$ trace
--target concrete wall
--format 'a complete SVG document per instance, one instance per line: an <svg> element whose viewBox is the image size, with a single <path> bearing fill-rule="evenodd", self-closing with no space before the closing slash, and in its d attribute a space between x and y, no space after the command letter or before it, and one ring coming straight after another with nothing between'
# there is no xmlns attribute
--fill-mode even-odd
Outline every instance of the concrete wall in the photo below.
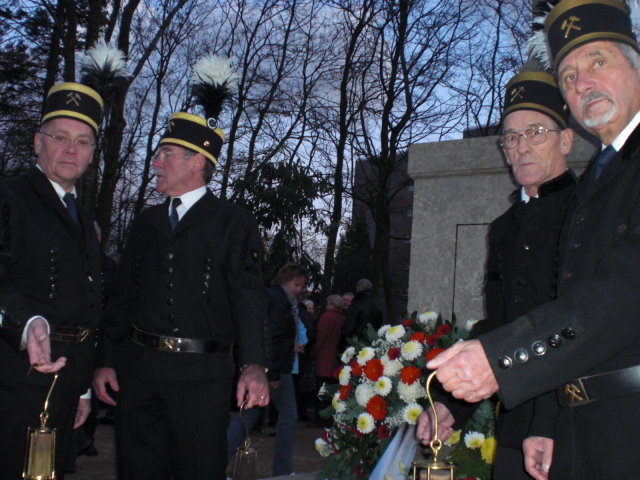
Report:
<svg viewBox="0 0 640 480"><path fill-rule="evenodd" d="M409 152L409 175L415 180L409 287L409 311L427 309L441 312L448 319L453 311L459 322L484 317L482 290L487 249L486 236L489 223L509 207L509 196L515 187L497 144L497 137L483 137L414 145ZM568 163L576 171L581 171L596 149L592 144L577 136Z"/></svg>

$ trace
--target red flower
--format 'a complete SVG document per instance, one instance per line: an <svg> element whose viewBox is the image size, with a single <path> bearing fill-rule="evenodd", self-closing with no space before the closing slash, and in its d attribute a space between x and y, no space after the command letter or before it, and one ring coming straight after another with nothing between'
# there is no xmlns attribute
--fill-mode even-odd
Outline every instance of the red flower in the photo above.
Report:
<svg viewBox="0 0 640 480"><path fill-rule="evenodd" d="M436 334L440 336L445 335L447 335L451 330L451 326L448 324L443 324L439 326L436 332Z"/></svg>
<svg viewBox="0 0 640 480"><path fill-rule="evenodd" d="M391 433L389 427L385 424L381 424L377 430L378 438L383 439L389 438Z"/></svg>
<svg viewBox="0 0 640 480"><path fill-rule="evenodd" d="M369 414L377 421L383 420L387 413L387 405L385 401L381 396L375 395L367 402L366 409Z"/></svg>
<svg viewBox="0 0 640 480"><path fill-rule="evenodd" d="M421 375L421 369L417 367L413 366L405 366L400 373L400 379L406 384L410 385L414 383Z"/></svg>
<svg viewBox="0 0 640 480"><path fill-rule="evenodd" d="M414 321L412 318L408 318L402 321L402 325L405 327L409 327Z"/></svg>
<svg viewBox="0 0 640 480"><path fill-rule="evenodd" d="M356 466L353 468L353 472L360 478L364 478L365 477L365 473L362 470L360 466Z"/></svg>
<svg viewBox="0 0 640 480"><path fill-rule="evenodd" d="M357 377L358 377L362 375L362 371L363 371L362 367L354 358L349 364L349 367L350 365L352 369L351 374Z"/></svg>
<svg viewBox="0 0 640 480"><path fill-rule="evenodd" d="M430 335L426 336L426 343L430 346L435 346L437 343L440 337L440 335L436 334L432 334L434 335Z"/></svg>
<svg viewBox="0 0 640 480"><path fill-rule="evenodd" d="M401 357L401 353L399 348L392 348L388 351L387 355L390 360L395 360Z"/></svg>
<svg viewBox="0 0 640 480"><path fill-rule="evenodd" d="M409 341L415 340L421 343L424 343L426 340L426 334L423 332L415 332L409 337Z"/></svg>
<svg viewBox="0 0 640 480"><path fill-rule="evenodd" d="M427 352L426 357L426 361L428 362L445 350L444 348L439 347L435 347Z"/></svg>
<svg viewBox="0 0 640 480"><path fill-rule="evenodd" d="M380 359L376 358L370 360L365 364L364 369L364 373L367 378L372 381L377 381L383 374L384 367Z"/></svg>
<svg viewBox="0 0 640 480"><path fill-rule="evenodd" d="M335 369L333 374L333 378L338 379L340 373L344 367L342 364Z"/></svg>
<svg viewBox="0 0 640 480"><path fill-rule="evenodd" d="M340 386L339 391L339 399L342 400L346 400L351 392L352 386L351 384L347 384L349 385Z"/></svg>

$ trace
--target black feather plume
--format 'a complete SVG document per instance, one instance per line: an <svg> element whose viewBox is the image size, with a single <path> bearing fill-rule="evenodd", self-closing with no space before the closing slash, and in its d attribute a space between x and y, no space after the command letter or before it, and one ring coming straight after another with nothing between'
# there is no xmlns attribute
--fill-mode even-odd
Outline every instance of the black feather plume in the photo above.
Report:
<svg viewBox="0 0 640 480"><path fill-rule="evenodd" d="M239 75L231 68L231 60L219 57L216 55L208 55L198 60L193 69L193 75L191 80L192 86L191 92L194 97L196 102L203 107L206 118L216 120L220 114L224 101L230 97L237 89Z"/></svg>
<svg viewBox="0 0 640 480"><path fill-rule="evenodd" d="M108 105L112 104L117 96L124 88L127 84L130 77L127 69L125 56L121 50L109 47L101 38L94 46L87 50L82 59L81 74L81 82L97 91L102 97L104 102Z"/></svg>

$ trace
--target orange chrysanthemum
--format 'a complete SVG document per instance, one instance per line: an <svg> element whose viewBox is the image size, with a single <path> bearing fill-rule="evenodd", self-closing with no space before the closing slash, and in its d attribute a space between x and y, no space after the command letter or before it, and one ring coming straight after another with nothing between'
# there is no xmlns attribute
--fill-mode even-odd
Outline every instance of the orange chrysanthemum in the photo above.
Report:
<svg viewBox="0 0 640 480"><path fill-rule="evenodd" d="M362 366L354 359L349 363L349 367L350 365L352 369L351 371L352 375L356 376L357 377L361 376L363 371Z"/></svg>
<svg viewBox="0 0 640 480"><path fill-rule="evenodd" d="M410 336L409 341L413 341L411 340L417 341L421 343L424 343L426 340L426 336L424 332L419 331L414 333Z"/></svg>
<svg viewBox="0 0 640 480"><path fill-rule="evenodd" d="M384 419L387 413L387 405L384 399L380 396L375 395L368 402L366 408L367 412L372 415L372 416L376 421L380 421Z"/></svg>
<svg viewBox="0 0 640 480"><path fill-rule="evenodd" d="M400 373L400 378L402 382L408 385L413 384L419 377L420 379L421 372L420 368L413 366L405 366Z"/></svg>
<svg viewBox="0 0 640 480"><path fill-rule="evenodd" d="M364 373L367 378L372 381L377 381L383 374L384 368L382 363L380 359L375 358L370 360L365 364L364 369Z"/></svg>
<svg viewBox="0 0 640 480"><path fill-rule="evenodd" d="M341 386L339 390L339 399L342 400L346 400L348 397L350 393L352 388L351 383L347 385Z"/></svg>
<svg viewBox="0 0 640 480"><path fill-rule="evenodd" d="M426 360L427 362L431 360L445 350L445 349L440 347L436 347L428 351L426 355Z"/></svg>

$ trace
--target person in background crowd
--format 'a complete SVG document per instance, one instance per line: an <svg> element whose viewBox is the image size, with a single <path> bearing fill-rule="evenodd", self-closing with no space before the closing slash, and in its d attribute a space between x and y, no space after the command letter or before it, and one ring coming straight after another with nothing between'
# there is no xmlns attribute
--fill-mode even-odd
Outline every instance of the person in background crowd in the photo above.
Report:
<svg viewBox="0 0 640 480"><path fill-rule="evenodd" d="M315 401L314 396L316 390L315 371L314 362L308 353L315 343L316 329L316 320L313 314L313 301L309 300L304 300L298 303L298 310L299 316L306 330L308 341L304 348L304 351L299 352L299 373L294 378L296 389L296 399L298 415L298 420L305 421L312 420L308 413L308 408L314 405ZM309 311L309 304L311 309Z"/></svg>
<svg viewBox="0 0 640 480"><path fill-rule="evenodd" d="M353 301L354 295L352 292L347 292L342 295L342 307L344 312L346 312L350 306L352 301Z"/></svg>
<svg viewBox="0 0 640 480"><path fill-rule="evenodd" d="M329 384L336 383L335 373L339 363L339 356L338 347L340 343L342 328L344 323L344 319L342 299L339 295L331 295L327 297L327 303L325 311L320 317L318 324L316 342L311 352L315 362L317 384L319 388L325 383ZM328 404L322 403L318 403L318 411L323 408Z"/></svg>
<svg viewBox="0 0 640 480"><path fill-rule="evenodd" d="M376 304L372 294L372 283L367 279L360 279L356 285L356 294L352 302L346 311L346 317L342 331L343 338L345 339L354 335L363 338L365 337L368 323L377 331L383 325L383 316L381 311Z"/></svg>

